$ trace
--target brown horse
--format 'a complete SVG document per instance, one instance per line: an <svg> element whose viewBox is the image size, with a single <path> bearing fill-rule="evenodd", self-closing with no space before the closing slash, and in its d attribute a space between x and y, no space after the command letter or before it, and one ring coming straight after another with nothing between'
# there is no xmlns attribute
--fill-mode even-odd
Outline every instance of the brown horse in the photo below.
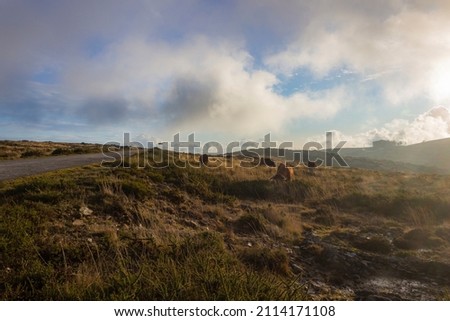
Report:
<svg viewBox="0 0 450 321"><path fill-rule="evenodd" d="M307 167L308 165L308 170L309 174L314 174L314 171L317 166L316 162L312 161L308 161Z"/></svg>
<svg viewBox="0 0 450 321"><path fill-rule="evenodd" d="M283 180L290 181L292 178L293 180L294 173L294 169L291 167L285 167L287 166L283 163L282 163L278 166L277 171L277 173L270 179L277 180Z"/></svg>
<svg viewBox="0 0 450 321"><path fill-rule="evenodd" d="M203 166L207 166L209 159L208 155L206 154L204 154L200 156L200 164Z"/></svg>

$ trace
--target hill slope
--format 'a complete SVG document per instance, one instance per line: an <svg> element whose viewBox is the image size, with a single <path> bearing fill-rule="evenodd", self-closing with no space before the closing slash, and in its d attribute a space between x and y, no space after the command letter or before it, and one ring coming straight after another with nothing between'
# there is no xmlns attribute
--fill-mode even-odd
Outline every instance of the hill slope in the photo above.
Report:
<svg viewBox="0 0 450 321"><path fill-rule="evenodd" d="M217 158L219 162L229 162L229 168L180 168L185 159L198 166L192 155L179 155L155 150L150 152L171 160L171 167L159 167L141 154L104 168L94 165L0 183L0 271L0 298L4 300L45 299L64 300L254 300L363 299L405 299L430 300L446 298L450 284L450 183L446 176L379 172L355 169L324 168L309 176L304 168L296 168L294 180L290 182L274 182L267 180L276 170L268 167L240 168L237 159Z"/></svg>
<svg viewBox="0 0 450 321"><path fill-rule="evenodd" d="M406 146L398 146L386 148L344 148L339 151L340 154L350 167L388 171L400 171L422 173L431 173L450 174L450 138L446 139L437 140ZM305 151L299 150L285 150L271 149L270 155L281 160L293 161L306 160L306 155ZM322 149L321 151L310 151L309 156L311 160L320 159L325 159L325 153ZM263 149L255 149L243 153L252 156L256 154L262 156L265 152L268 156L268 151ZM234 155L238 155L241 152L235 152Z"/></svg>
<svg viewBox="0 0 450 321"><path fill-rule="evenodd" d="M407 146L399 146L388 148L378 148L342 149L341 154L345 156L362 157L383 160L389 160L431 167L435 167L450 172L450 138L445 139L435 140Z"/></svg>

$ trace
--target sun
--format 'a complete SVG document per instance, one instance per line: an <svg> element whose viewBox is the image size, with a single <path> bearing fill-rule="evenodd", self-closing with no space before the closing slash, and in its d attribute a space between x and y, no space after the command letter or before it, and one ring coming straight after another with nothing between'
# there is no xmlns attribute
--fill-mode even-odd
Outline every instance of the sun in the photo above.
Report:
<svg viewBox="0 0 450 321"><path fill-rule="evenodd" d="M450 99L450 59L444 63L441 63L432 71L430 79L430 96L438 102L445 100Z"/></svg>

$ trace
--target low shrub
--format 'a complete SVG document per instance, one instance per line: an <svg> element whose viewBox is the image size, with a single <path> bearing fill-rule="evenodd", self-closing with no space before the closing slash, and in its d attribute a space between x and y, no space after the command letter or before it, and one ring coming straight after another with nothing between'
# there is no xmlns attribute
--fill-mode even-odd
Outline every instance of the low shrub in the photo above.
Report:
<svg viewBox="0 0 450 321"><path fill-rule="evenodd" d="M266 231L262 218L259 215L251 213L247 213L238 218L233 224L234 230L239 233L248 234L253 234Z"/></svg>
<svg viewBox="0 0 450 321"><path fill-rule="evenodd" d="M69 151L66 149L60 148L56 148L56 149L52 151L51 155L55 156L60 155L64 155L69 154Z"/></svg>
<svg viewBox="0 0 450 321"><path fill-rule="evenodd" d="M151 198L154 194L155 196L155 192L148 183L138 180L124 180L126 181L122 181L122 191L123 191L125 195L133 197L139 200L144 200L142 199Z"/></svg>
<svg viewBox="0 0 450 321"><path fill-rule="evenodd" d="M21 158L34 157L38 157L44 155L44 153L42 151L38 150L27 150L21 154Z"/></svg>
<svg viewBox="0 0 450 321"><path fill-rule="evenodd" d="M401 249L409 250L413 250L423 248L435 248L441 246L445 243L442 239L434 235L428 230L417 228L419 229L414 229L406 233L402 236L394 240L394 245Z"/></svg>
<svg viewBox="0 0 450 321"><path fill-rule="evenodd" d="M268 271L283 275L289 275L290 271L289 258L286 252L282 249L249 248L245 248L239 255L240 260L253 268L258 271L263 271L268 270Z"/></svg>

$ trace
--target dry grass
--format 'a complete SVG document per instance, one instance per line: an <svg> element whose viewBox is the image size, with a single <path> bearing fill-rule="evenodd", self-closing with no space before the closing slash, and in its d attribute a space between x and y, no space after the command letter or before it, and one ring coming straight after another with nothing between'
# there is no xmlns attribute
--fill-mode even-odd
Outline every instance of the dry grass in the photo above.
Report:
<svg viewBox="0 0 450 321"><path fill-rule="evenodd" d="M419 207L415 208L411 207L407 207L405 211L407 216L409 216L411 220L412 225L419 228L423 228L427 229L432 228L432 227L437 225L438 221L432 210L428 208L424 207Z"/></svg>
<svg viewBox="0 0 450 321"><path fill-rule="evenodd" d="M282 237L287 239L292 238L299 238L303 230L303 227L300 213L298 211L295 207L292 207L280 205L275 205L269 204L267 208L262 209L262 215L268 222L277 227L277 228L281 233Z"/></svg>
<svg viewBox="0 0 450 321"><path fill-rule="evenodd" d="M328 238L338 245L372 253L389 254L399 249L391 247L390 239L402 250L417 248L417 235L408 231L419 228L427 231L421 242L430 248L444 251L450 241L449 233L445 227L450 211L450 182L447 176L388 174L365 170L319 168L314 175L307 174L306 168L296 168L292 182L274 182L269 180L277 169L264 167L241 168L236 161L233 168L137 168L137 156L126 161L130 168L101 168L96 166L60 171L0 184L0 254L0 270L9 272L0 274L0 299L56 299L183 300L190 299L246 300L309 299L291 266L293 252L286 251L302 241L304 231L313 231L317 237ZM306 250L313 256L322 256L324 247L312 243ZM86 207L93 212L87 215L80 214L81 207ZM185 160L198 161L196 156L182 155Z"/></svg>
<svg viewBox="0 0 450 321"><path fill-rule="evenodd" d="M102 145L98 144L82 143L73 143L51 142L50 141L44 142L22 141L0 141L0 160L9 160L21 158L27 158L73 154L98 153L102 151Z"/></svg>

